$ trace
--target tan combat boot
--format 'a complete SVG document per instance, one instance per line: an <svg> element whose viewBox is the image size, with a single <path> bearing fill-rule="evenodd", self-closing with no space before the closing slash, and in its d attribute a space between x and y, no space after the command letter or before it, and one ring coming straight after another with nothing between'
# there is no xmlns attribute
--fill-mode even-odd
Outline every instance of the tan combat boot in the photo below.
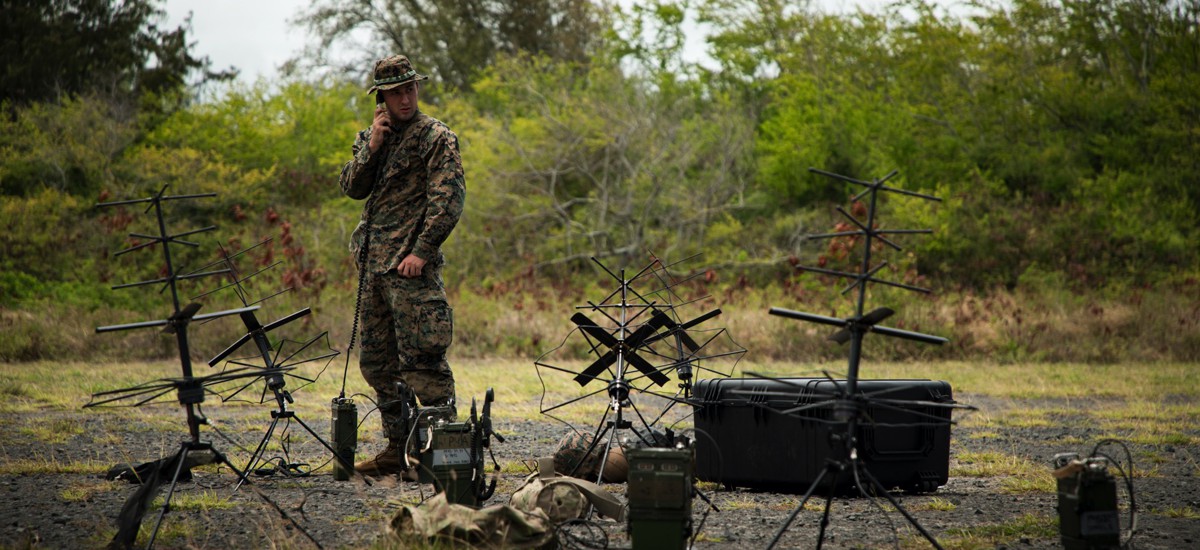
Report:
<svg viewBox="0 0 1200 550"><path fill-rule="evenodd" d="M416 469L418 462L414 457L409 457L409 463L413 468L407 468L401 452L403 445L397 440L389 440L389 445L373 458L355 464L355 471L361 474L371 476L402 475L405 480L416 481L417 477Z"/></svg>

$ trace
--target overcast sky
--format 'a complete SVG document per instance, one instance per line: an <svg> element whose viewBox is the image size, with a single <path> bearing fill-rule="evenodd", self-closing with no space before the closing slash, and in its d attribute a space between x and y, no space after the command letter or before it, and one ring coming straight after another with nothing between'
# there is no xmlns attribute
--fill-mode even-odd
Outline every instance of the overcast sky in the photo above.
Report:
<svg viewBox="0 0 1200 550"><path fill-rule="evenodd" d="M310 0L165 0L169 29L178 26L191 11L192 17L192 40L195 44L193 53L210 58L213 70L221 70L233 66L241 70L240 79L250 83L261 77L271 78L282 63L299 52L310 39L303 29L293 27L289 22L300 11L309 5ZM816 4L842 10L850 10L857 5L866 6L870 9L885 5L889 0L816 0ZM704 48L703 37L694 37L688 48L701 53ZM620 0L625 4L634 0Z"/></svg>

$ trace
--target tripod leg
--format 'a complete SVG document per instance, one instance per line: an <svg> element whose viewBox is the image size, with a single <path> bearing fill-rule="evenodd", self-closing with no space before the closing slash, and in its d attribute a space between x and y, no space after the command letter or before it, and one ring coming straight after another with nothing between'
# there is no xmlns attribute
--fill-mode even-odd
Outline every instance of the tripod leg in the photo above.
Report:
<svg viewBox="0 0 1200 550"><path fill-rule="evenodd" d="M603 483L603 476L605 467L606 467L608 455L612 448L613 443L617 434L617 428L614 428L608 431L608 436L605 441L605 446L604 451L600 454L599 467L596 475L597 479L595 480L597 484ZM615 418L619 421L622 416L618 413ZM592 444L596 444L595 440Z"/></svg>
<svg viewBox="0 0 1200 550"><path fill-rule="evenodd" d="M219 464L224 464L237 474L239 480L238 487L243 483L249 483L248 472L240 470L222 453L215 448L210 446L209 448L214 456L214 461Z"/></svg>
<svg viewBox="0 0 1200 550"><path fill-rule="evenodd" d="M784 533L795 519L816 490L823 478L829 473L830 469L826 466L809 487L800 502L777 532L775 536L766 549L770 550L778 544ZM828 512L828 503L825 511Z"/></svg>
<svg viewBox="0 0 1200 550"><path fill-rule="evenodd" d="M870 472L866 467L860 469L866 476L876 490L883 494L886 499L906 518L906 520L920 532L922 536L930 542L932 546L938 550L943 550L943 548L933 536L894 498Z"/></svg>
<svg viewBox="0 0 1200 550"><path fill-rule="evenodd" d="M825 535L828 526L832 500L837 486L839 475L835 474L832 479L830 486L828 495L826 496L822 519L820 523L816 548L818 550L822 548Z"/></svg>
<svg viewBox="0 0 1200 550"><path fill-rule="evenodd" d="M170 485L158 517L147 544L147 549L153 548L154 543L165 516L169 512L170 502L177 485L179 477L187 461L189 448L185 442L177 454L176 462L176 466L172 475Z"/></svg>
<svg viewBox="0 0 1200 550"><path fill-rule="evenodd" d="M274 417L263 437L248 461L245 471L248 473L254 470L261 457L265 452L265 446L271 438L277 426L279 418ZM235 493L241 487L246 478L241 478L234 488Z"/></svg>
<svg viewBox="0 0 1200 550"><path fill-rule="evenodd" d="M599 440L607 434L610 441L612 436L617 432L615 428L610 432L611 425L606 424L593 439L587 450L583 455L579 463L574 466L572 474L578 469L597 446ZM596 484L602 483L602 478L604 466L607 459L607 452L600 458L600 464L596 476ZM591 520L594 512L594 506L589 502L588 509L584 519Z"/></svg>
<svg viewBox="0 0 1200 550"><path fill-rule="evenodd" d="M351 472L355 472L354 465L346 462L344 460L330 444L321 437L308 425L301 419L293 414L293 418L325 448L331 453L334 459L339 462L346 471ZM368 484L371 483L367 479ZM365 475L363 480L366 480Z"/></svg>
<svg viewBox="0 0 1200 550"><path fill-rule="evenodd" d="M826 471L833 471L833 475L830 480L822 518L820 523L817 543L816 548L819 550L822 548L825 535L828 526L832 502L834 496L837 492L838 483L843 469L841 463L828 462L826 466Z"/></svg>

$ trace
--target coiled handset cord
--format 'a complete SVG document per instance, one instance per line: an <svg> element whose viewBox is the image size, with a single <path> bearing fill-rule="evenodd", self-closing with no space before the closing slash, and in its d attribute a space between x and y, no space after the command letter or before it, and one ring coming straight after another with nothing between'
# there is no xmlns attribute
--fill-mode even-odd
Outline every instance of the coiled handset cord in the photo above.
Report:
<svg viewBox="0 0 1200 550"><path fill-rule="evenodd" d="M344 399L347 380L348 369L352 350L354 346L358 332L364 286L366 276L368 251L370 240L370 222L371 212L376 196L373 191L365 204L362 225L364 230L363 241L357 258L358 278L351 337L346 353L346 357L341 388L338 399Z"/></svg>

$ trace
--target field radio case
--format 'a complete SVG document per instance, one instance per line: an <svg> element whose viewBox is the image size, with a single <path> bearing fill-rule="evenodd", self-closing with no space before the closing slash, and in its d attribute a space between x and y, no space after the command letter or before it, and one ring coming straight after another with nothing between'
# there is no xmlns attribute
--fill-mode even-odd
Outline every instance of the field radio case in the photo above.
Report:
<svg viewBox="0 0 1200 550"><path fill-rule="evenodd" d="M836 400L846 381L826 378L729 378L696 381L693 396L696 431L696 478L721 484L727 487L742 487L788 493L804 493L824 470L831 456L831 430L845 430L842 426L830 423L833 406L817 407L785 415L781 412L810 404ZM943 381L894 379L890 380L860 380L858 386L862 413L856 430L858 461L885 487L920 493L933 492L949 480L950 409L921 402L954 404L950 385ZM854 487L854 473L847 471L838 476L836 492L844 494ZM830 477L826 475L815 493L826 494ZM888 407L871 404L871 396L891 401ZM893 401L914 401L910 407Z"/></svg>

